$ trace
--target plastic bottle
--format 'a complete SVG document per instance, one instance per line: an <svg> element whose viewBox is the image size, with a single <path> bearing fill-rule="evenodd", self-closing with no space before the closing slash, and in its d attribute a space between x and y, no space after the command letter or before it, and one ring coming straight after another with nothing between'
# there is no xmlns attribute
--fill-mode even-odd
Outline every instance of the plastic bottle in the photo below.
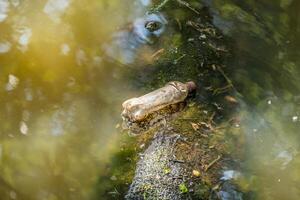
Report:
<svg viewBox="0 0 300 200"><path fill-rule="evenodd" d="M196 86L194 82L183 83L176 81L172 81L165 86L140 97L130 99L126 101L122 104L123 108L122 116L128 119L133 122L141 121L147 117L148 115L165 107L169 105L178 103L183 101L187 98L188 94L195 90Z"/></svg>

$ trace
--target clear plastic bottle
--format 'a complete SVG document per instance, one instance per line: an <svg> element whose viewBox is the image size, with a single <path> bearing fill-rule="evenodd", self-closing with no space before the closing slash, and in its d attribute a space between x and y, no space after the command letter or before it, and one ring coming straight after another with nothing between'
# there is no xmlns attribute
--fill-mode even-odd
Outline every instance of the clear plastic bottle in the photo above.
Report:
<svg viewBox="0 0 300 200"><path fill-rule="evenodd" d="M140 97L130 99L126 101L122 104L123 108L122 116L128 119L132 122L142 121L144 119L150 114L163 108L169 105L178 103L183 101L187 98L188 94L196 89L196 86L194 82L183 83L176 81L172 81L165 86Z"/></svg>

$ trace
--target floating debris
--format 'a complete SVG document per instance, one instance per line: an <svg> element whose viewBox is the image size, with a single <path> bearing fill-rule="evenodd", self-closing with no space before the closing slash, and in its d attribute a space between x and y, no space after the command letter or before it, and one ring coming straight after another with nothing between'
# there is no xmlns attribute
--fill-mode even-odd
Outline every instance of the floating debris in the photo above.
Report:
<svg viewBox="0 0 300 200"><path fill-rule="evenodd" d="M146 21L145 27L149 32L153 32L158 30L162 27L162 23L161 23L157 21L148 21L147 23Z"/></svg>
<svg viewBox="0 0 300 200"><path fill-rule="evenodd" d="M172 104L176 104L183 101L187 98L189 93L193 92L197 88L194 82L181 83L181 82L174 81L169 83L165 86L159 89L137 98L133 98L126 101L122 104L123 108L122 117L128 119L133 122L140 121L146 118L150 114L161 109L166 107Z"/></svg>

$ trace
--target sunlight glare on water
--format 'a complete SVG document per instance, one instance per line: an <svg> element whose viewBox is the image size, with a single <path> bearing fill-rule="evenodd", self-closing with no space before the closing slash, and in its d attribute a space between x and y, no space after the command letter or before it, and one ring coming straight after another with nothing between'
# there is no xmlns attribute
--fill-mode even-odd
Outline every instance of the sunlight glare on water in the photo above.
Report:
<svg viewBox="0 0 300 200"><path fill-rule="evenodd" d="M0 22L4 21L7 17L7 13L9 10L9 1L7 0L1 0L0 3Z"/></svg>

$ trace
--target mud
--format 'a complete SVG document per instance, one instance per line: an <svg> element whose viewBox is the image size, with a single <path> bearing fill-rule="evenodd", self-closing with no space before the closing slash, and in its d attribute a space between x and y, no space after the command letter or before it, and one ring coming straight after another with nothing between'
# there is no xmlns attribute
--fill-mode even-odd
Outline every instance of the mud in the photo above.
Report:
<svg viewBox="0 0 300 200"><path fill-rule="evenodd" d="M156 134L151 144L147 149L141 156L140 160L137 164L137 167L133 183L132 183L128 192L125 198L128 199L137 199L135 200L144 199L171 199L175 200L184 199L190 199L190 195L187 193L180 192L179 185L184 183L188 180L189 174L185 168L183 163L177 159L174 153L174 148L177 144L178 140L182 140L181 139L180 135L175 133L171 128L167 129L167 128L163 131L161 131Z"/></svg>

